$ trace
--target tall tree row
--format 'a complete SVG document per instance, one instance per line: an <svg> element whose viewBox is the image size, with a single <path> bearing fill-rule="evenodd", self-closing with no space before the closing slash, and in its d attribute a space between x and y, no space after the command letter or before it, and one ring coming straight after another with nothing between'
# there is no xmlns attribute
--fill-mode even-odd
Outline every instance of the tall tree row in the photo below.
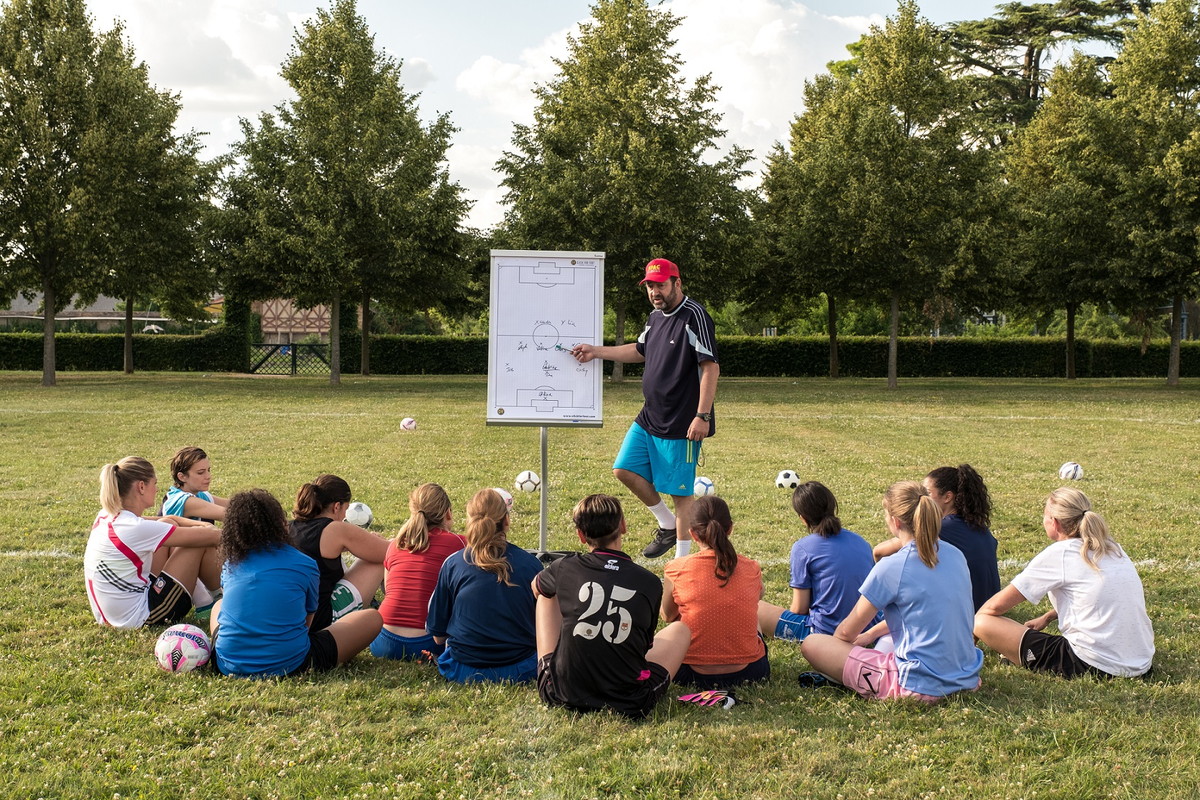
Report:
<svg viewBox="0 0 1200 800"><path fill-rule="evenodd" d="M309 307L326 303L331 309L331 383L340 383L340 331L342 302L361 303L365 321L361 360L364 374L369 373L369 319L371 299L383 297L402 307L425 308L445 293L465 291L444 275L465 273L460 260L466 249L459 226L467 208L459 186L449 180L445 158L453 128L445 114L422 126L413 95L404 92L400 79L400 63L380 51L353 0L337 0L329 10L321 9L299 32L282 72L296 98L259 117L258 126L243 122L244 139L235 152L241 162L226 184L227 210L220 228L235 237L226 247L225 283L234 288L254 291L251 300L282 293Z"/></svg>
<svg viewBox="0 0 1200 800"><path fill-rule="evenodd" d="M538 100L533 124L516 126L510 149L499 162L508 210L502 235L505 241L532 248L601 250L607 253L605 292L615 314L618 343L623 341L627 314L645 305L638 285L646 261L665 256L681 265L684 284L700 292L728 291L742 273L738 256L749 241L748 193L739 188L750 153L736 147L723 154L717 153L720 117L712 108L716 89L707 75L689 85L680 77L681 63L671 35L680 20L642 0L597 0L591 17L568 42L567 56L557 62L558 76L535 90Z"/></svg>
<svg viewBox="0 0 1200 800"><path fill-rule="evenodd" d="M10 0L0 12L0 260L0 301L41 292L43 304L43 386L55 385L55 316L77 295L88 301L100 292L117 290L130 306L173 279L160 267L176 262L183 229L194 229L201 200L203 173L192 138L175 138L172 130L178 111L178 99L150 86L144 66L136 62L120 27L96 35L83 0ZM132 355L127 337L126 368L132 370Z"/></svg>

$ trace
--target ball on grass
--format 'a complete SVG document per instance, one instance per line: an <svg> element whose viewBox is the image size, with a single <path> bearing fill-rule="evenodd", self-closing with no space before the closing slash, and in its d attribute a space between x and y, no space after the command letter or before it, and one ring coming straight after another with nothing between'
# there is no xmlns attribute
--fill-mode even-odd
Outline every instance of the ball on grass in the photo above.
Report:
<svg viewBox="0 0 1200 800"><path fill-rule="evenodd" d="M799 486L800 482L799 475L793 470L784 470L779 472L776 478L776 486L781 489L794 490Z"/></svg>
<svg viewBox="0 0 1200 800"><path fill-rule="evenodd" d="M1060 480L1080 480L1083 476L1083 469L1081 465L1076 462L1068 461L1063 464L1059 469L1058 473Z"/></svg>
<svg viewBox="0 0 1200 800"><path fill-rule="evenodd" d="M693 496L703 496L712 495L716 493L715 485L711 479L703 476L695 478Z"/></svg>
<svg viewBox="0 0 1200 800"><path fill-rule="evenodd" d="M526 470L518 474L515 480L515 488L523 492L531 493L537 491L540 486L540 478L534 471Z"/></svg>
<svg viewBox="0 0 1200 800"><path fill-rule="evenodd" d="M369 527L373 521L373 514L369 506L361 502L352 502L348 507L346 512L345 521L363 528Z"/></svg>
<svg viewBox="0 0 1200 800"><path fill-rule="evenodd" d="M211 644L205 632L200 628L194 625L184 623L168 627L159 637L155 646L155 657L161 669L173 673L182 673L189 672L205 665L211 657Z"/></svg>
<svg viewBox="0 0 1200 800"><path fill-rule="evenodd" d="M400 426L403 430L410 431L417 429L417 423L415 419L410 417L406 417L401 420Z"/></svg>

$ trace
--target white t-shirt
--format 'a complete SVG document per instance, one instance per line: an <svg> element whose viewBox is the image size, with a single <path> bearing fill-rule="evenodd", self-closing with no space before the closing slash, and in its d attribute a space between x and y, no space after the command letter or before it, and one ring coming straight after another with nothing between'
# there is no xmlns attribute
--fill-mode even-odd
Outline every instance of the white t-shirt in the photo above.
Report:
<svg viewBox="0 0 1200 800"><path fill-rule="evenodd" d="M98 623L120 628L140 628L149 615L148 593L152 555L176 529L172 523L140 517L127 510L123 510L114 518L101 510L93 524L84 555L85 582L90 605Z"/></svg>
<svg viewBox="0 0 1200 800"><path fill-rule="evenodd" d="M1012 582L1026 599L1037 605L1048 593L1051 604L1058 614L1058 628L1079 658L1100 670L1113 675L1130 677L1144 674L1151 666L1154 653L1153 630L1146 611L1143 587L1132 561L1126 556L1106 555L1099 559L1099 570L1093 568L1081 556L1082 540L1073 538L1055 542L1038 554Z"/></svg>

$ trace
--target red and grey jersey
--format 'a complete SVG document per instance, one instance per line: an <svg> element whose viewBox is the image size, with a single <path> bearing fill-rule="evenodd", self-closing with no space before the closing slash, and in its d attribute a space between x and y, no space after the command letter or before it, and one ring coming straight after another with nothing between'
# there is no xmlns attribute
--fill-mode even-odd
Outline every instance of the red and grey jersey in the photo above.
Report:
<svg viewBox="0 0 1200 800"><path fill-rule="evenodd" d="M685 296L681 303L668 313L657 309L649 316L644 330L637 340L637 351L646 358L642 384L645 403L635 421L652 436L668 439L684 439L697 411L700 394L700 364L705 361L718 362L713 321L702 305ZM715 432L715 418L709 434Z"/></svg>

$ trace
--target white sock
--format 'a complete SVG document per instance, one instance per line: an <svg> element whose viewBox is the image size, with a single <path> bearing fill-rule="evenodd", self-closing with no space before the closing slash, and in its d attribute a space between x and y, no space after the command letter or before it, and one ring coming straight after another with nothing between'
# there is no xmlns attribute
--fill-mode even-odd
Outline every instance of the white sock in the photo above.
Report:
<svg viewBox="0 0 1200 800"><path fill-rule="evenodd" d="M650 512L656 517L660 528L670 530L676 529L676 516L661 498L657 505L647 507Z"/></svg>
<svg viewBox="0 0 1200 800"><path fill-rule="evenodd" d="M194 607L201 607L212 604L215 599L211 592L201 580L197 580L196 585L192 594L192 599Z"/></svg>
<svg viewBox="0 0 1200 800"><path fill-rule="evenodd" d="M689 539L687 540L676 540L676 548L675 557L678 558L686 556L690 553L690 547L693 541Z"/></svg>

